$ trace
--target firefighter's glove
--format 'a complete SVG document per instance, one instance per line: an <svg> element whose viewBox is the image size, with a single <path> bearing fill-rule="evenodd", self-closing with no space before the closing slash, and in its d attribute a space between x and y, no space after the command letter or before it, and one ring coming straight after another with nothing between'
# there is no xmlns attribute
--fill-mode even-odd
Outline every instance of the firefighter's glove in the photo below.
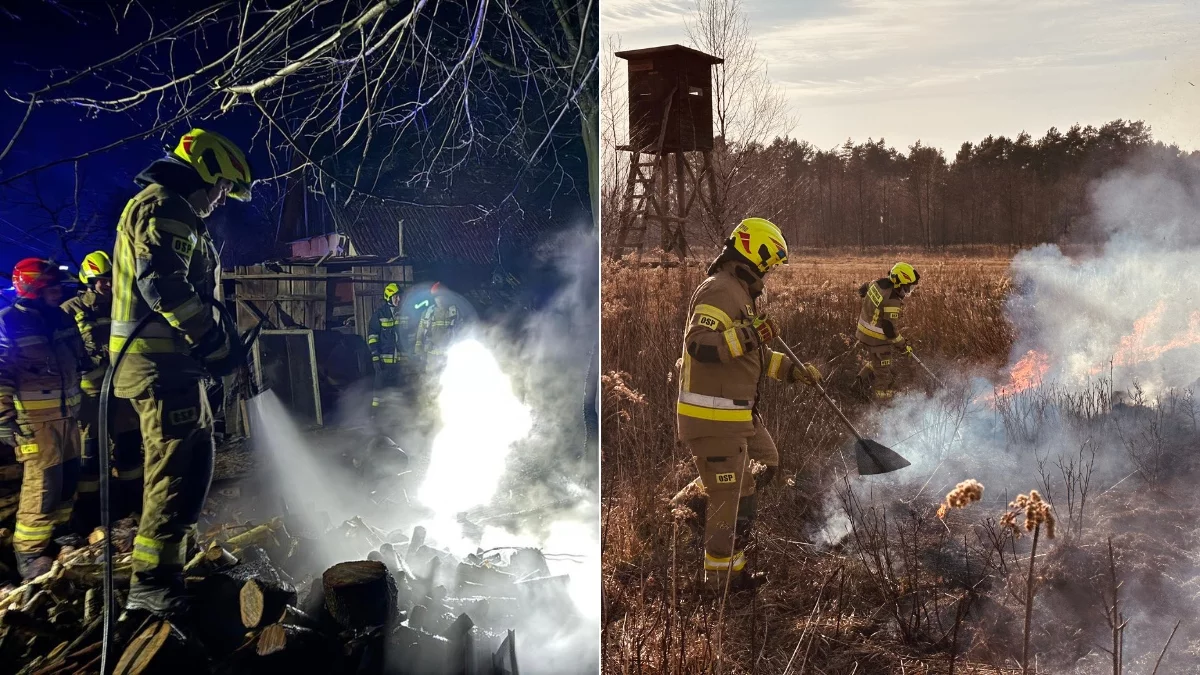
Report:
<svg viewBox="0 0 1200 675"><path fill-rule="evenodd" d="M21 438L28 436L18 423L15 411L8 411L4 413L0 413L0 443L15 448L21 444Z"/></svg>
<svg viewBox="0 0 1200 675"><path fill-rule="evenodd" d="M215 378L220 378L233 373L243 360L240 350L234 346L220 323L215 323L192 349L192 356L201 362L207 372Z"/></svg>
<svg viewBox="0 0 1200 675"><path fill-rule="evenodd" d="M903 348L903 353L911 355L913 352L912 347L906 344L905 344Z"/></svg>
<svg viewBox="0 0 1200 675"><path fill-rule="evenodd" d="M823 376L817 367L811 363L804 363L799 366L793 367L791 374L791 382L800 382L810 386L823 382Z"/></svg>
<svg viewBox="0 0 1200 675"><path fill-rule="evenodd" d="M756 332L761 345L769 345L779 334L778 324L771 318L765 314L759 316L753 320L753 327Z"/></svg>

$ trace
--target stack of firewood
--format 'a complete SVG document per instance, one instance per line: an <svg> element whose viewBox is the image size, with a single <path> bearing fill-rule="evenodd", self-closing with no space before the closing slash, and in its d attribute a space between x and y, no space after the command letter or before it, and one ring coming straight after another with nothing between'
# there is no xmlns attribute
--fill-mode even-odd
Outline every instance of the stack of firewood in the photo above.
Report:
<svg viewBox="0 0 1200 675"><path fill-rule="evenodd" d="M208 533L207 542L185 566L186 582L194 598L190 614L170 622L151 618L117 621L113 644L114 673L260 673L264 672L389 673L515 673L512 626L523 611L571 612L565 577L552 576L539 550L523 548L481 551L460 559L427 543L425 530L383 532L355 517L315 538L293 537L281 518L254 527L226 528ZM0 672L40 674L99 673L102 632L103 533L97 532L84 547L64 547L49 573L15 588L0 589ZM116 606L122 606L131 575L134 522L124 520L113 527ZM331 563L329 558L344 550L370 550L365 559Z"/></svg>

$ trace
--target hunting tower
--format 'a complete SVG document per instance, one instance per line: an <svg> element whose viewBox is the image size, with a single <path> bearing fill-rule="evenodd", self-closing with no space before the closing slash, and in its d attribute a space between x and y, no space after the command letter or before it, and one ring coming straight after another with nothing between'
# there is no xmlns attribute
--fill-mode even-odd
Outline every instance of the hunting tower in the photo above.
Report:
<svg viewBox="0 0 1200 675"><path fill-rule="evenodd" d="M713 131L712 66L723 63L723 59L680 45L666 46L616 52L616 56L628 61L628 116L629 143L617 149L631 153L625 197L617 221L617 242L612 254L615 259L630 251L641 252L651 223L659 225L660 243L664 252L673 252L682 258L687 252L684 225L697 199L707 207L716 188L710 159L714 143Z"/></svg>

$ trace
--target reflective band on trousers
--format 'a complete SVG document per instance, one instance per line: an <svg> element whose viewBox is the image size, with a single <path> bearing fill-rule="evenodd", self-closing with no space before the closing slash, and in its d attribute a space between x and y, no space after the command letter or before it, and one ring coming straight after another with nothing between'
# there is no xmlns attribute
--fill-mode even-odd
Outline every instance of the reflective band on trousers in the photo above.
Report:
<svg viewBox="0 0 1200 675"><path fill-rule="evenodd" d="M145 537L139 535L135 537L133 555L134 560L150 564L158 564L163 546L163 543L151 538Z"/></svg>
<svg viewBox="0 0 1200 675"><path fill-rule="evenodd" d="M185 350L177 341L178 332L170 326L160 321L151 320L133 341L128 348L129 353L179 353ZM126 321L113 321L109 342L110 353L116 353L123 349L128 341L127 337L136 326L138 322Z"/></svg>
<svg viewBox="0 0 1200 675"><path fill-rule="evenodd" d="M51 537L53 529L53 525L37 526L30 526L17 522L14 534L13 541L29 541L33 542L42 541L48 541Z"/></svg>
<svg viewBox="0 0 1200 675"><path fill-rule="evenodd" d="M746 563L745 557L743 551L737 551L732 557L724 557L714 556L706 552L705 554L704 569L707 571L719 571L731 569L736 572L742 571Z"/></svg>
<svg viewBox="0 0 1200 675"><path fill-rule="evenodd" d="M677 407L678 414L691 417L716 421L747 422L752 420L753 401L737 400L697 394L690 392L680 392Z"/></svg>

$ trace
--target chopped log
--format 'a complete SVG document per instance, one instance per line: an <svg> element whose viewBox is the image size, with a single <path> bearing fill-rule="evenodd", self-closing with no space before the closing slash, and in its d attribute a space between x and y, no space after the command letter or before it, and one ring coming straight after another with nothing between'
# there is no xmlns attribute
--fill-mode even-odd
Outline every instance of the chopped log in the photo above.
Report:
<svg viewBox="0 0 1200 675"><path fill-rule="evenodd" d="M474 621L465 613L459 615L449 628L442 632L441 635L452 641L461 641L469 634L474 627Z"/></svg>
<svg viewBox="0 0 1200 675"><path fill-rule="evenodd" d="M375 561L354 561L336 564L322 574L322 583L326 607L335 620L344 628L355 629L386 625L395 617L397 606L397 588L385 565Z"/></svg>
<svg viewBox="0 0 1200 675"><path fill-rule="evenodd" d="M61 632L58 627L43 619L36 618L18 609L9 609L0 620L0 625L30 636L41 636L51 638L57 638L61 636Z"/></svg>
<svg viewBox="0 0 1200 675"><path fill-rule="evenodd" d="M169 622L164 620L157 620L152 622L134 637L124 651L114 670L114 675L137 675L158 673L187 674L204 672L201 656Z"/></svg>
<svg viewBox="0 0 1200 675"><path fill-rule="evenodd" d="M239 562L238 558L231 553L218 543L213 543L206 549L197 554L184 566L184 573L188 575L205 575L231 567Z"/></svg>
<svg viewBox="0 0 1200 675"><path fill-rule="evenodd" d="M244 640L243 588L251 580L262 583L262 588L271 589L272 597L267 601L268 605L256 611L270 613L257 617L260 622L269 622L276 618L288 602L295 602L295 589L283 579L272 565L265 552L257 546L249 546L242 550L241 563L202 578L188 586L196 598L194 609L197 637L215 654L224 655L238 648ZM284 591L283 604L276 604L274 590Z"/></svg>
<svg viewBox="0 0 1200 675"><path fill-rule="evenodd" d="M247 628L257 628L278 618L287 606L296 602L297 596L295 588L276 576L275 579L260 578L247 580L241 589L239 598L242 623Z"/></svg>
<svg viewBox="0 0 1200 675"><path fill-rule="evenodd" d="M275 553L280 560L286 559L290 554L292 539L288 533L282 518L277 517L266 523L252 528L241 534L231 537L224 542L224 547L236 554L240 554L243 550L253 546L257 546Z"/></svg>

